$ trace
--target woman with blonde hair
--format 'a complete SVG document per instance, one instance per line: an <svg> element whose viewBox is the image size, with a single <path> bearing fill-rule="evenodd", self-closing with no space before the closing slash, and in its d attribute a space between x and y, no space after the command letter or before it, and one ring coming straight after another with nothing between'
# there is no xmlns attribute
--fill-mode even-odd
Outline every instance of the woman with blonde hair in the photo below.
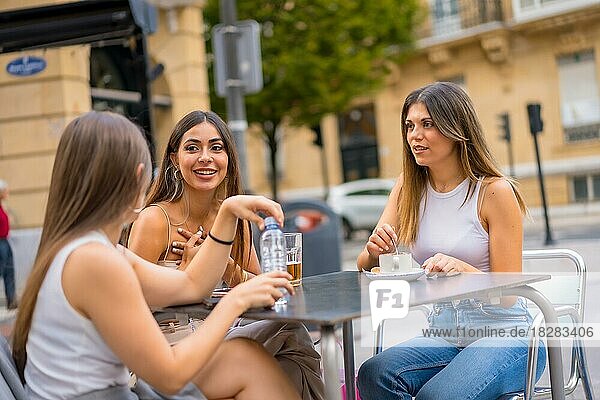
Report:
<svg viewBox="0 0 600 400"><path fill-rule="evenodd" d="M151 187L145 207L133 225L129 237L128 248L146 260L168 267L184 269L195 252L203 246L224 201L232 196L242 193L240 168L232 134L226 123L214 112L197 110L189 113L176 123L164 152L159 172ZM252 321L237 319L226 338L239 337L252 339L262 344L279 362L305 400L322 399L324 390L320 368L320 356L313 346L310 336L304 324L273 321ZM233 287L252 278L261 273L259 262L252 240L252 235L249 223L241 223L237 226L231 254L220 282L212 281L213 286L222 284L228 287ZM177 318L185 323L188 318ZM165 316L156 316L159 320Z"/></svg>
<svg viewBox="0 0 600 400"><path fill-rule="evenodd" d="M225 270L238 220L243 219L264 225L257 211L271 215L281 222L284 216L279 205L263 197L253 196L236 196L223 201L207 239L185 271L180 271L159 267L144 260L125 248L116 245L123 226L135 219L144 200L151 173L150 157L146 142L138 128L121 115L104 112L90 112L73 120L64 130L56 154L40 245L34 266L27 283L14 329L13 355L30 399L150 399L231 398L246 399L269 398L298 398L292 386L272 357L251 341L241 339L222 341L233 320L250 307L271 306L281 295L279 289L283 287L293 293L288 273L265 274L235 288L221 300L200 328L171 348L158 327L149 308L194 302L209 294L215 282ZM128 368L138 376L137 384L130 391Z"/></svg>
<svg viewBox="0 0 600 400"><path fill-rule="evenodd" d="M392 252L397 244L408 246L415 261L422 265L429 277L442 277L460 273L521 272L522 217L526 210L524 202L513 181L503 175L497 166L485 141L482 128L470 98L458 85L446 82L437 82L415 90L407 96L402 111L401 127L404 151L403 174L399 177L377 226L357 260L358 269L370 270L377 265L379 255ZM487 304L475 299L435 304L429 318L430 328L447 329L448 337L417 337L386 350L365 362L359 370L358 385L362 399L459 399L494 399L506 393L524 389L528 338L465 337L463 328L509 329L530 326L532 319L521 298L505 297L499 306ZM537 380L541 376L545 362L545 349L541 345L538 359Z"/></svg>

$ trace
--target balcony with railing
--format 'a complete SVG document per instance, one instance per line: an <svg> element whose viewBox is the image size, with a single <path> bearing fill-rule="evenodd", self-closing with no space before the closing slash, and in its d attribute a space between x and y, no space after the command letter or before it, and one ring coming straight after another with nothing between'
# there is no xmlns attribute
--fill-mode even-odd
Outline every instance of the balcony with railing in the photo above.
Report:
<svg viewBox="0 0 600 400"><path fill-rule="evenodd" d="M598 0L512 0L513 18L516 23L526 22L562 14L581 10L593 5L598 5Z"/></svg>
<svg viewBox="0 0 600 400"><path fill-rule="evenodd" d="M502 8L502 0L426 0L429 7L428 17L424 24L416 33L420 47L425 47L434 44L473 35L479 32L484 32L491 29L496 29L502 26L504 16L504 12Z"/></svg>

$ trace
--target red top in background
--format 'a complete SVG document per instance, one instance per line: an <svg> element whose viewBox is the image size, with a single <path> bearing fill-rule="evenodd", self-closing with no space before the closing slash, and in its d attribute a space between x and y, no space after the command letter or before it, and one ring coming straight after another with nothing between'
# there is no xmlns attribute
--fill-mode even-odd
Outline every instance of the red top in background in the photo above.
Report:
<svg viewBox="0 0 600 400"><path fill-rule="evenodd" d="M8 237L9 229L9 223L8 216L0 204L0 239L5 239Z"/></svg>

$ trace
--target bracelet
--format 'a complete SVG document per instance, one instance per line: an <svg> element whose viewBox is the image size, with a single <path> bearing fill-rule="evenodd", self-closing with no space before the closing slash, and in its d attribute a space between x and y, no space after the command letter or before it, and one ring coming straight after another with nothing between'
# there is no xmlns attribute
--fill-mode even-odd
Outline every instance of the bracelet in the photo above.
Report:
<svg viewBox="0 0 600 400"><path fill-rule="evenodd" d="M229 246L233 244L234 242L234 240L228 241L223 240L218 238L213 235L211 231L208 232L208 237L209 237L214 241L219 244Z"/></svg>

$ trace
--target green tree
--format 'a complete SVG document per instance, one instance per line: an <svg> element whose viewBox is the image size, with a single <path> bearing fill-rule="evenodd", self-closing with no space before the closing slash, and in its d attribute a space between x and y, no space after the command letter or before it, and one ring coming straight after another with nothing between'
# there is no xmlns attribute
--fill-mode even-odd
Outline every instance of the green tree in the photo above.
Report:
<svg viewBox="0 0 600 400"><path fill-rule="evenodd" d="M294 125L317 125L325 114L343 112L354 98L371 93L381 86L385 77L389 72L389 62L399 62L411 50L413 43L413 27L421 21L421 11L418 0L269 0L253 1L241 0L237 2L238 19L254 19L260 23L262 31L261 40L264 87L260 93L246 96L248 123L260 123L271 153L272 191L273 197L277 198L277 182L276 157L281 121ZM209 0L204 12L204 16L208 31L219 22L219 0ZM224 101L216 97L212 88L211 101L215 111L224 114ZM212 65L209 70L212 78Z"/></svg>

